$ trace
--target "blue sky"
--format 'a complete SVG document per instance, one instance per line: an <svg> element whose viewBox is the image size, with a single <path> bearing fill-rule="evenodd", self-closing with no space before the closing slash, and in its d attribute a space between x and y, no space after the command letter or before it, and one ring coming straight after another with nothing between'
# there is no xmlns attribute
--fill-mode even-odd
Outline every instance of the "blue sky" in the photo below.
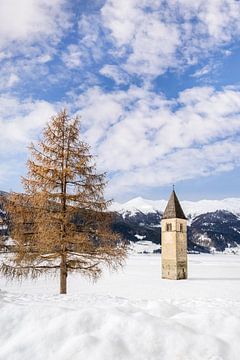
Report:
<svg viewBox="0 0 240 360"><path fill-rule="evenodd" d="M174 182L181 199L195 200L204 198L215 199L240 196L240 43L240 2L232 0L169 0L98 0L94 1L72 0L9 0L0 2L0 162L0 190L21 190L20 176L26 173L27 146L29 142L39 137L42 128L52 115L66 106L72 115L79 114L82 119L82 137L92 146L92 153L96 155L99 171L107 171L109 181L106 194L118 201L125 201L136 196L154 199L167 198Z"/></svg>

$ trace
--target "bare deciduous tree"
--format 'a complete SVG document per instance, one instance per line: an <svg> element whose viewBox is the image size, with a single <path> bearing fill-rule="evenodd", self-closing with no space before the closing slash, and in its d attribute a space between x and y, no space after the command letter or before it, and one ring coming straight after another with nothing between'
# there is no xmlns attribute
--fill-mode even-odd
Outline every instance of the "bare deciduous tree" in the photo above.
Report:
<svg viewBox="0 0 240 360"><path fill-rule="evenodd" d="M111 216L107 211L108 203L104 198L105 174L97 174L93 158L90 154L88 145L80 140L79 128L80 124L78 117L71 119L65 109L50 120L43 132L42 139L36 144L31 144L30 149L31 156L27 163L28 173L26 177L22 179L25 190L24 194L12 193L8 198L7 208L11 223L11 236L16 242L14 255L3 262L1 270L6 276L15 277L27 276L36 277L44 272L60 270L60 293L64 295L67 291L67 273L77 271L96 279L101 273L103 263L115 268L123 263L126 253L125 245L117 235L110 230Z"/></svg>

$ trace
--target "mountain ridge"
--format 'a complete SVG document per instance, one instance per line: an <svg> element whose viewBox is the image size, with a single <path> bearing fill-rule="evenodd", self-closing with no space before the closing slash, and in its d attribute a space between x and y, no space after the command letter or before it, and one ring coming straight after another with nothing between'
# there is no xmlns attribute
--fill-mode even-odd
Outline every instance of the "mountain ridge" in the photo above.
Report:
<svg viewBox="0 0 240 360"><path fill-rule="evenodd" d="M236 215L240 215L240 198L227 198L220 200L212 200L204 199L196 201L192 201L180 200L181 205L185 214L189 218L193 218L199 215L207 213L214 212L218 210L225 210L230 212ZM124 203L113 202L109 209L112 211L115 211L123 215L127 213L133 216L139 211L145 214L157 212L163 212L167 204L168 200L153 200L145 199L141 197L136 197Z"/></svg>
<svg viewBox="0 0 240 360"><path fill-rule="evenodd" d="M205 252L224 251L229 250L230 252L235 251L234 248L240 249L240 198L228 198L221 200L202 200L194 202L188 201L180 201L185 214L188 218L188 250L195 252ZM115 212L115 218L112 225L112 230L122 235L123 238L129 242L136 242L140 239L161 245L161 219L164 211L167 204L167 200L150 200L137 197L122 204L114 202L108 210ZM7 228L0 225L0 235L7 235ZM0 220L4 218L4 213L1 209L0 203Z"/></svg>

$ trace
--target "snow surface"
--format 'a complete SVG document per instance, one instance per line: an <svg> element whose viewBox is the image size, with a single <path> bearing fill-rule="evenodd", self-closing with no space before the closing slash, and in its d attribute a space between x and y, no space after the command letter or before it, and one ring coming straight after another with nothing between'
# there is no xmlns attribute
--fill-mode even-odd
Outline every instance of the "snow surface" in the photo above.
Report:
<svg viewBox="0 0 240 360"><path fill-rule="evenodd" d="M126 265L121 271L112 273L106 271L101 279L95 284L82 278L78 274L69 276L69 295L58 295L58 278L43 277L35 281L7 282L1 277L0 284L0 322L1 326L0 339L0 360L76 360L198 360L238 360L240 356L240 257L236 255L201 255L189 255L189 279L180 281L162 280L160 276L160 255L131 255L128 259Z"/></svg>
<svg viewBox="0 0 240 360"><path fill-rule="evenodd" d="M226 210L231 212L235 214L240 214L240 198L227 198L222 200L202 200L194 202L195 201L181 201L182 208L187 216L195 217L195 216L209 212L214 212L217 210ZM110 209L113 211L116 211L123 214L129 211L133 216L138 210L146 214L157 211L163 212L167 204L167 200L148 200L141 197L137 197L123 204L115 202L111 205Z"/></svg>
<svg viewBox="0 0 240 360"><path fill-rule="evenodd" d="M144 240L140 240L142 241L130 242L129 249L130 253L132 252L137 254L142 253L152 253L155 251L160 249L160 244L156 244L150 241Z"/></svg>

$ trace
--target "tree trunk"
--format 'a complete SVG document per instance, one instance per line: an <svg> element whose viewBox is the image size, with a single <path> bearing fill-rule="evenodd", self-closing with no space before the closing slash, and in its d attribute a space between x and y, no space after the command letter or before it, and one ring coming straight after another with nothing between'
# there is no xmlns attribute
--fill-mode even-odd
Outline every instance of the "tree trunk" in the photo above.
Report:
<svg viewBox="0 0 240 360"><path fill-rule="evenodd" d="M66 294L67 292L67 272L66 259L64 255L63 254L61 258L60 273L60 294Z"/></svg>

